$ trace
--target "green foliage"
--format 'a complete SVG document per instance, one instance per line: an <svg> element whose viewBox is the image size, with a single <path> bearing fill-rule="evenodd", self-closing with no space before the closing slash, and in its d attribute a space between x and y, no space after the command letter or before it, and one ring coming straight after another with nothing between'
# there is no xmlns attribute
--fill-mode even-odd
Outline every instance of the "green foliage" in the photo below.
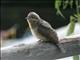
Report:
<svg viewBox="0 0 80 60"><path fill-rule="evenodd" d="M67 34L68 35L72 34L74 31L75 25L75 21L78 21L79 25L80 23L80 9L79 11L80 7L80 6L78 2L80 1L78 0L55 0L55 7L57 11L57 14L62 16L64 19L64 16L61 11L60 9L61 5L63 5L62 8L63 6L63 10L67 8L68 4L71 8L73 8L73 4L75 4L72 2L75 2L76 8L76 12L73 17L71 14L70 19L69 28ZM79 56L77 55L78 56L73 56L73 60L79 60ZM63 2L64 3L62 3L62 2Z"/></svg>
<svg viewBox="0 0 80 60"><path fill-rule="evenodd" d="M80 25L80 13L76 14L74 16L78 21Z"/></svg>
<svg viewBox="0 0 80 60"><path fill-rule="evenodd" d="M64 18L63 14L61 13L60 8L62 0L55 0L55 8L57 9L57 13L59 16L59 14Z"/></svg>
<svg viewBox="0 0 80 60"><path fill-rule="evenodd" d="M73 0L70 0L69 5L70 3L71 9L73 6Z"/></svg>
<svg viewBox="0 0 80 60"><path fill-rule="evenodd" d="M80 24L80 14L78 14L78 21Z"/></svg>
<svg viewBox="0 0 80 60"><path fill-rule="evenodd" d="M55 0L55 9L57 10L57 14L63 17L64 18L65 18L60 9L61 8L59 7L64 7L62 8L63 10L67 8L68 4L72 9L73 7L73 2L76 2L74 3L76 6L76 14L73 14L77 16L78 17L74 17L80 24L80 9L79 11L80 7L80 6L78 2L80 1L78 0ZM63 6L61 6L61 5L62 5Z"/></svg>
<svg viewBox="0 0 80 60"><path fill-rule="evenodd" d="M78 2L80 1L76 0L75 5L76 3L76 11L77 13L76 14L78 22L80 23L80 10L79 3Z"/></svg>
<svg viewBox="0 0 80 60"><path fill-rule="evenodd" d="M64 1L63 2L63 9L66 9L69 3L69 2L70 1L66 0Z"/></svg>
<svg viewBox="0 0 80 60"><path fill-rule="evenodd" d="M70 16L70 20L69 27L67 34L68 35L72 34L74 32L75 24L75 18L72 16Z"/></svg>
<svg viewBox="0 0 80 60"><path fill-rule="evenodd" d="M75 60L79 60L79 56L77 55L72 58Z"/></svg>
<svg viewBox="0 0 80 60"><path fill-rule="evenodd" d="M72 9L73 6L73 2L75 1L71 0L63 0L63 9L66 9L69 4Z"/></svg>

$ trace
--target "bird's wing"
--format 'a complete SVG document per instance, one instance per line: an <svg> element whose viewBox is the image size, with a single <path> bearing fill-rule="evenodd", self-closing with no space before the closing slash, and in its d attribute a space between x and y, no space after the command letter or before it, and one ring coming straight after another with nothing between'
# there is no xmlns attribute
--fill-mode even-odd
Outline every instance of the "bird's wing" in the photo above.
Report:
<svg viewBox="0 0 80 60"><path fill-rule="evenodd" d="M52 29L49 24L43 23L44 24L40 23L37 25L39 25L38 30L39 33L45 37L50 41L54 43L58 43L58 38L56 33L55 30Z"/></svg>
<svg viewBox="0 0 80 60"><path fill-rule="evenodd" d="M50 24L44 20L42 18L40 21L40 25L41 23L44 27L51 28L52 28Z"/></svg>

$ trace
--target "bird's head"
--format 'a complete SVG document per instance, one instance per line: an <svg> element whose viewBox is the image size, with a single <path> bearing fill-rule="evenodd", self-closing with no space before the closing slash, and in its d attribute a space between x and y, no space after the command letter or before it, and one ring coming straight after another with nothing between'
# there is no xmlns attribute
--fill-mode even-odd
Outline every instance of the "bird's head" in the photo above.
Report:
<svg viewBox="0 0 80 60"><path fill-rule="evenodd" d="M30 12L26 18L24 19L27 19L29 22L29 20L34 21L36 21L40 19L39 15L34 12Z"/></svg>
<svg viewBox="0 0 80 60"><path fill-rule="evenodd" d="M36 27L41 19L40 19L39 15L34 12L30 12L25 19L27 19L28 24L33 27Z"/></svg>

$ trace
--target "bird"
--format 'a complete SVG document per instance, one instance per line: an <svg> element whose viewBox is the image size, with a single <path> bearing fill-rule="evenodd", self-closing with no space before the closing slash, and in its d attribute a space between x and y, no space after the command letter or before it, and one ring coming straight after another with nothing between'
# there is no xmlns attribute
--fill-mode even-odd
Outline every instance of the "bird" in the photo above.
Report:
<svg viewBox="0 0 80 60"><path fill-rule="evenodd" d="M49 22L46 21L41 18L40 17L37 13L33 12L30 12L25 19L27 19L27 21L29 25L29 27L31 31L33 36L37 38L39 41L47 43L51 43L58 47L58 45L56 45L60 42L57 40L59 40L56 32L54 28L53 29Z"/></svg>

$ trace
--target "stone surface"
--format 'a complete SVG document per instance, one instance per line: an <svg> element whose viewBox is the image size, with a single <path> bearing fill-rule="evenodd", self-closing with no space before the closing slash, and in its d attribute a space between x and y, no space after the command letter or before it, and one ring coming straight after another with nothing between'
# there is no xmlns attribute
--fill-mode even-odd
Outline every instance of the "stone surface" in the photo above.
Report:
<svg viewBox="0 0 80 60"><path fill-rule="evenodd" d="M78 38L77 40L68 42L61 43L59 44L61 47L61 48L65 49L66 52L64 53L60 51L60 50L56 48L56 46L49 43L40 43L38 42L34 44L21 44L13 46L9 47L11 48L2 49L1 52L1 60L53 60L65 57L76 55L80 54L80 47L79 43L80 45L80 41Z"/></svg>

